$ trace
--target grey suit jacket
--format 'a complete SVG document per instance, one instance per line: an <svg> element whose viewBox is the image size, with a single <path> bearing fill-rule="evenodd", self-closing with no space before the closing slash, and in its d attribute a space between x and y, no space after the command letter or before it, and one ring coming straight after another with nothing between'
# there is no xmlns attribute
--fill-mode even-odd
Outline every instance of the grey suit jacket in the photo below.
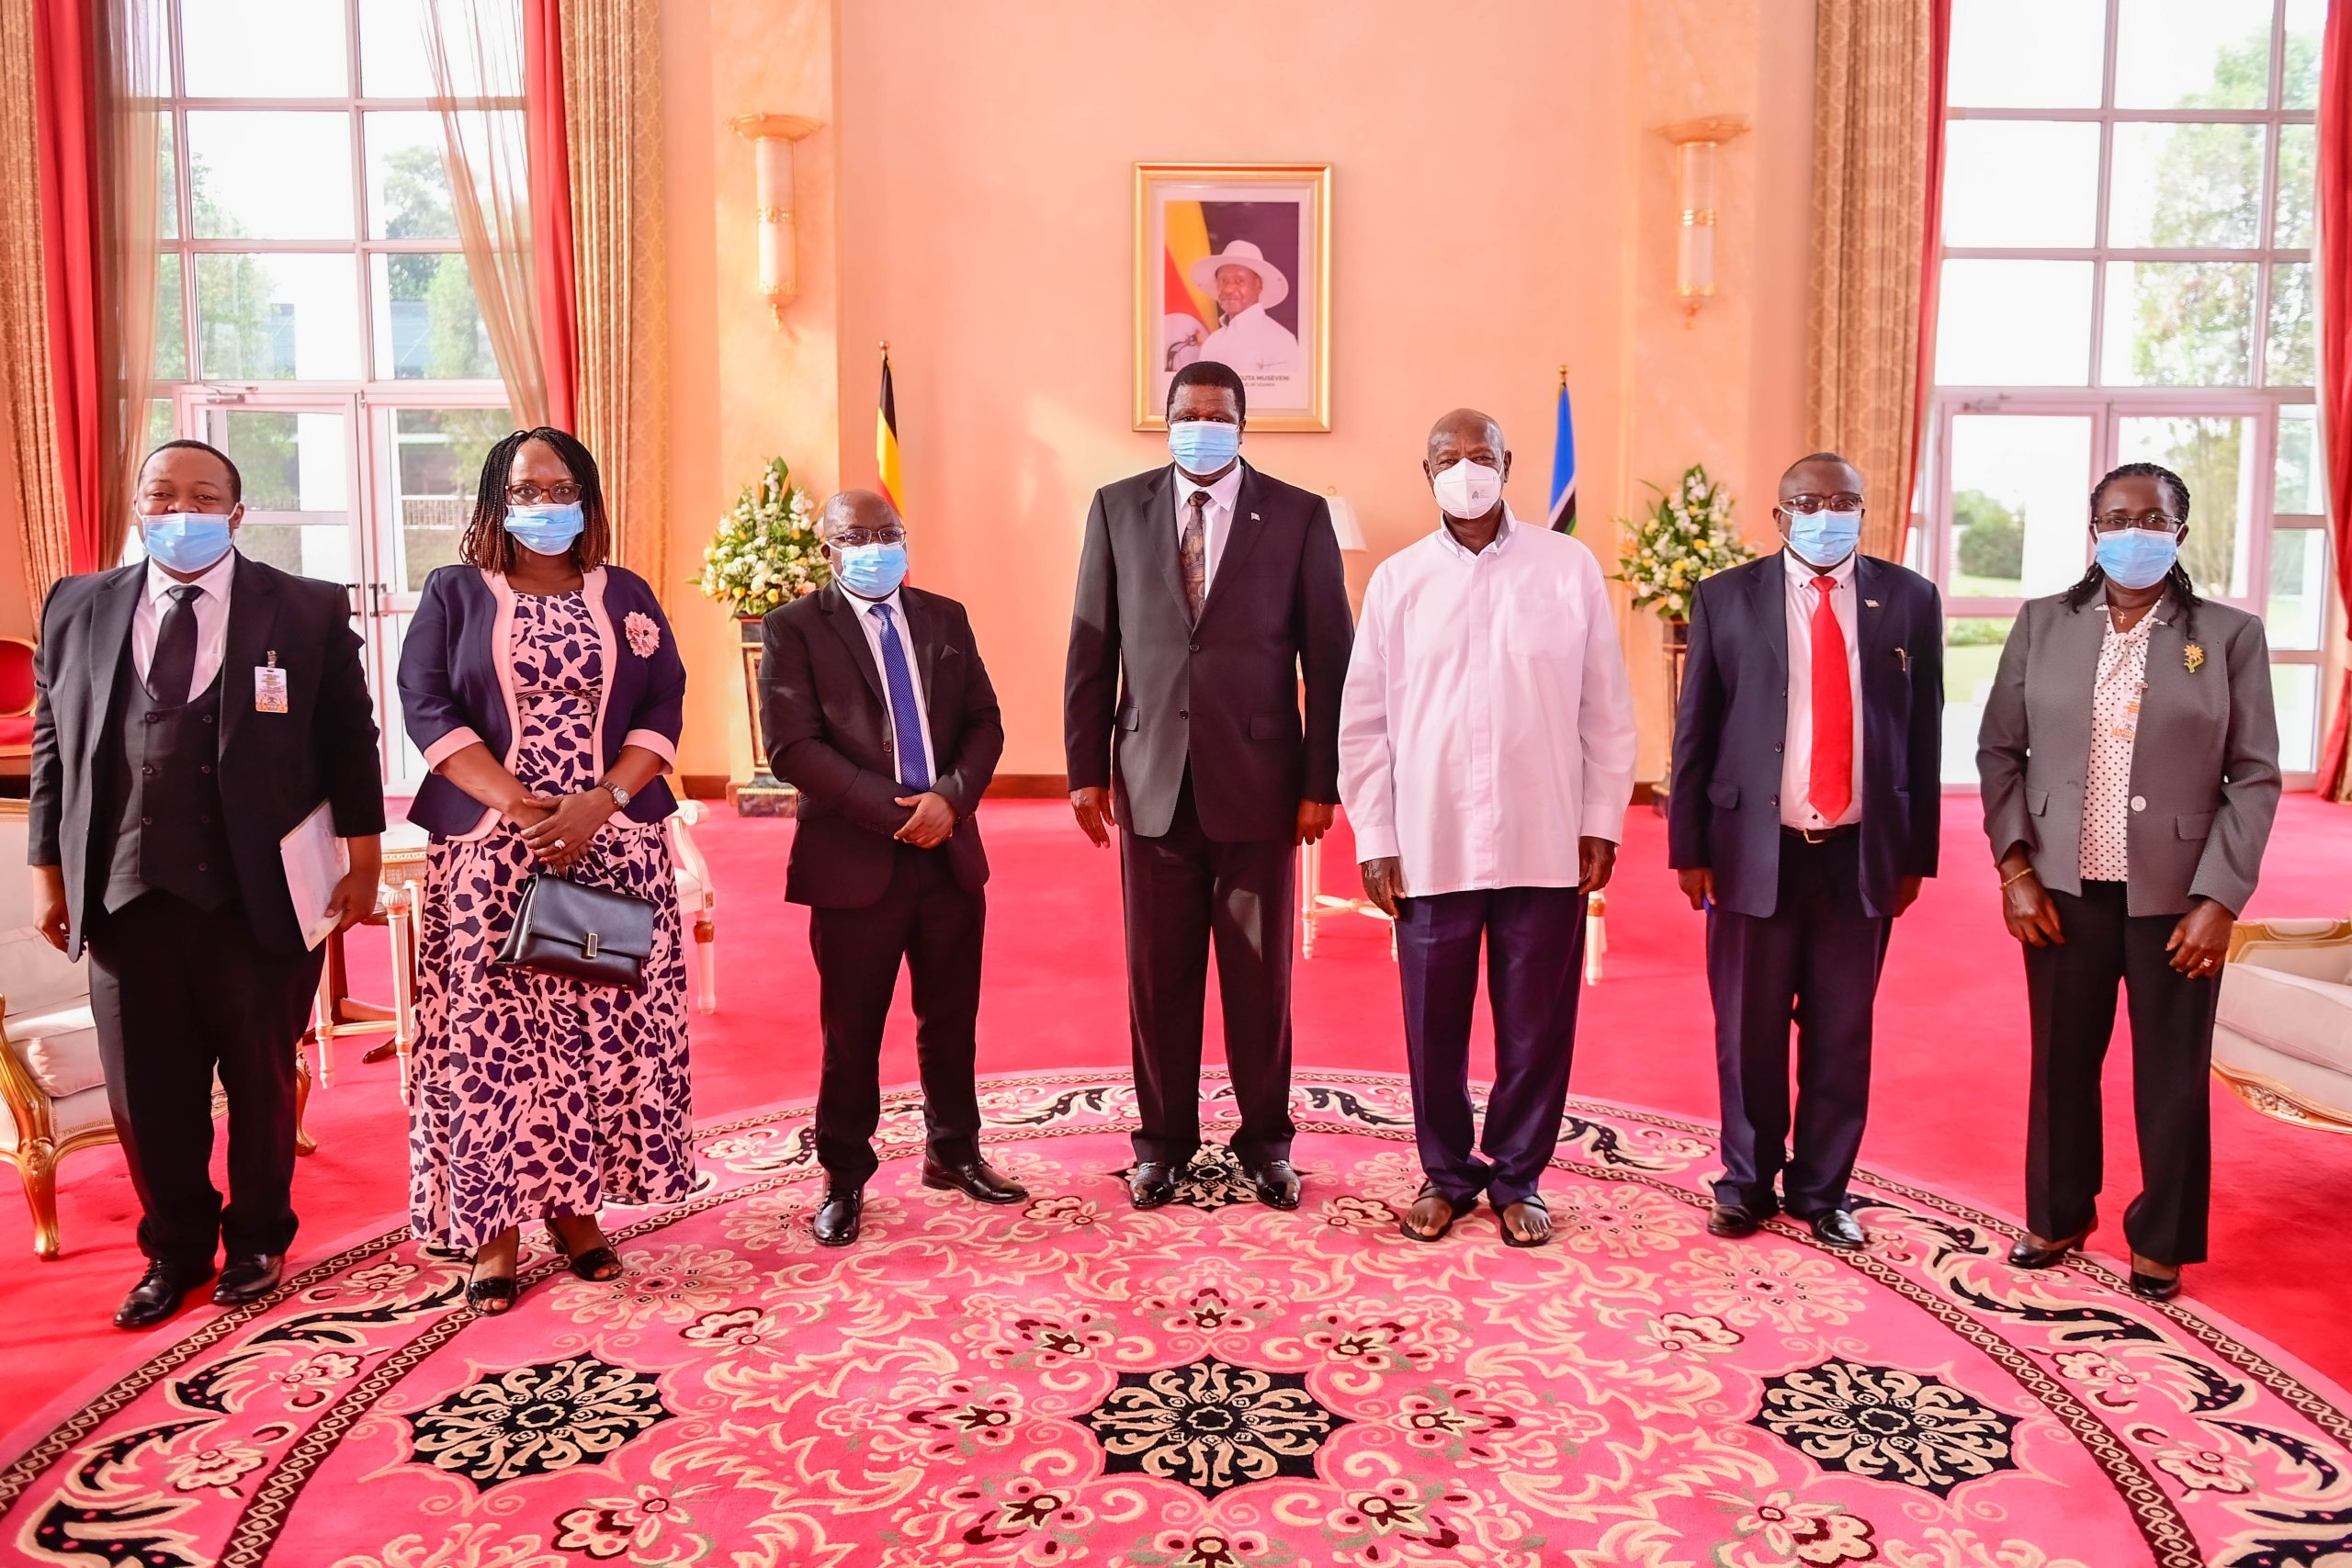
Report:
<svg viewBox="0 0 2352 1568"><path fill-rule="evenodd" d="M2188 618L2170 595L2156 605L2131 780L2128 912L2134 916L2175 915L2203 897L2240 913L2253 893L2281 789L2267 643L2258 618L2210 602L2192 612L2200 668L2188 669ZM2045 888L2079 895L2079 859L2097 671L2108 617L2097 594L2076 610L2058 595L2025 604L2007 639L1982 720L1978 757L1987 834L1996 859L2023 843Z"/></svg>

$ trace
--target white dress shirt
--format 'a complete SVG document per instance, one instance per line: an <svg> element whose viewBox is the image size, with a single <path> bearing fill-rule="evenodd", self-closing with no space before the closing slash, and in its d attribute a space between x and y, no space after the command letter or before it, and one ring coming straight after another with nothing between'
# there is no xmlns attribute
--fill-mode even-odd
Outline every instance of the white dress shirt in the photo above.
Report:
<svg viewBox="0 0 2352 1568"><path fill-rule="evenodd" d="M1588 547L1571 536L1528 525L1509 513L1498 539L1474 557L1442 525L1380 565L1368 585L1345 685L1339 738L1340 787L1361 861L1396 855L1407 896L1513 886L1573 886L1580 881L1579 837L1621 840L1635 769L1635 719L1604 576Z"/></svg>
<svg viewBox="0 0 2352 1568"><path fill-rule="evenodd" d="M1180 469L1176 469L1173 499L1177 546L1181 555L1183 536L1189 521L1191 494L1202 491L1210 498L1204 509L1204 592L1213 583L1219 560L1232 531L1235 508L1244 471L1238 461L1225 474L1208 486L1198 485Z"/></svg>
<svg viewBox="0 0 2352 1568"><path fill-rule="evenodd" d="M872 613L876 604L888 605L905 660L917 710L918 727L922 732L924 766L928 779L934 784L938 777L928 720L927 701L915 648L899 591L879 601L862 598L842 589L845 603L854 607L870 649L880 682L896 757L897 715L891 705L889 679L882 645L882 618ZM905 783L902 761L897 777Z"/></svg>
<svg viewBox="0 0 2352 1568"><path fill-rule="evenodd" d="M1207 335L1199 352L1200 358L1221 363L1246 376L1293 378L1301 374L1300 351L1297 337L1268 315L1262 305L1250 305Z"/></svg>
<svg viewBox="0 0 2352 1568"><path fill-rule="evenodd" d="M1823 574L1784 548L1789 676L1781 813L1782 825L1807 830L1859 823L1862 816L1863 726L1855 559L1852 556ZM1846 809L1833 819L1821 815L1809 801L1815 728L1813 710L1813 621L1819 595L1811 582L1818 575L1827 575L1838 583L1830 594L1833 614L1840 628L1846 649L1853 729L1851 789Z"/></svg>
<svg viewBox="0 0 2352 1568"><path fill-rule="evenodd" d="M199 589L193 604L198 625L198 642L188 696L199 695L208 690L223 663L230 599L237 555L234 547L186 585ZM133 612L132 649L137 673L143 684L149 675L171 589L185 585L151 558L147 563L144 591Z"/></svg>

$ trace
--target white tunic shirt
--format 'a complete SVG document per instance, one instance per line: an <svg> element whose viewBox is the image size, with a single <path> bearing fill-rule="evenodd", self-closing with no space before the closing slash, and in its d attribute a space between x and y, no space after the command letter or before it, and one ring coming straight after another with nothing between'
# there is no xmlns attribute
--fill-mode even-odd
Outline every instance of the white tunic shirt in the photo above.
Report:
<svg viewBox="0 0 2352 1568"><path fill-rule="evenodd" d="M1301 373L1299 343L1293 333L1268 315L1261 304L1248 307L1209 334L1200 349L1199 357L1226 365L1245 376L1295 377Z"/></svg>
<svg viewBox="0 0 2352 1568"><path fill-rule="evenodd" d="M881 618L872 613L876 604L888 605L905 660L917 712L917 724L922 737L923 760L927 777L935 784L938 774L933 761L933 742L928 723L927 698L900 595L897 590L880 601L865 599L843 589L844 602L854 608L880 678L886 709L895 747L897 715L892 708L888 668L883 652ZM904 782L902 771L898 777Z"/></svg>
<svg viewBox="0 0 2352 1568"><path fill-rule="evenodd" d="M231 592L238 556L234 547L189 582L200 591L192 603L198 632L189 696L199 695L208 690L223 662ZM171 590L185 585L150 558L147 566L143 592L133 612L132 649L137 673L143 683L149 676Z"/></svg>
<svg viewBox="0 0 2352 1568"><path fill-rule="evenodd" d="M2096 678L2090 750L2077 871L2084 881L2128 882L2128 835L2132 806L2131 780L2151 636L2157 620L2157 607L2151 607L2129 632L2117 631L2111 613L2101 606L2106 624Z"/></svg>
<svg viewBox="0 0 2352 1568"><path fill-rule="evenodd" d="M1241 467L1238 462L1225 474L1205 488L1188 479L1181 468L1176 470L1173 487L1174 528L1181 559L1182 537L1189 521L1191 494L1203 491L1208 497L1204 518L1205 558L1204 591L1213 582L1225 546L1232 532L1235 507L1243 475Z"/></svg>
<svg viewBox="0 0 2352 1568"><path fill-rule="evenodd" d="M1396 855L1407 896L1513 886L1573 886L1580 880L1579 837L1619 840L1634 778L1636 729L1628 681L1603 575L1589 548L1573 537L1526 525L1509 513L1498 539L1474 558L1441 527L1380 564L1366 592L1341 705L1339 784L1361 861Z"/></svg>
<svg viewBox="0 0 2352 1568"><path fill-rule="evenodd" d="M1813 830L1859 822L1862 815L1863 727L1854 556L1823 574L1784 548L1789 676L1781 813L1784 826ZM1811 583L1817 575L1830 576L1838 585L1828 595L1845 643L1853 730L1851 793L1846 809L1834 818L1824 818L1810 803L1811 768L1815 733L1813 708L1813 620L1820 595Z"/></svg>

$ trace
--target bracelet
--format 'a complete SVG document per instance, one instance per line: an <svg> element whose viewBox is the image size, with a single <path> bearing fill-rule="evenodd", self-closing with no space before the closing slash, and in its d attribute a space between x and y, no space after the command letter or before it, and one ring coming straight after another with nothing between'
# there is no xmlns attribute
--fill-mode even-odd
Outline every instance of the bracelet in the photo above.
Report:
<svg viewBox="0 0 2352 1568"><path fill-rule="evenodd" d="M2034 873L2034 868L2030 865L2004 879L2000 886L2001 890L2005 891L2011 886Z"/></svg>

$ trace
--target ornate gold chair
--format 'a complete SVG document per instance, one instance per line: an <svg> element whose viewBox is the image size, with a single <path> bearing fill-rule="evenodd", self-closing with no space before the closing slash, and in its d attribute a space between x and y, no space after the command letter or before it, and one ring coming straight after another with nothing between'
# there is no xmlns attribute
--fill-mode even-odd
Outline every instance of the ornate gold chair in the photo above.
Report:
<svg viewBox="0 0 2352 1568"><path fill-rule="evenodd" d="M2212 1056L2212 1071L2239 1099L2264 1114L2304 1127L2352 1134L2352 919L2319 919L2240 922L2234 929L2221 988Z"/></svg>

